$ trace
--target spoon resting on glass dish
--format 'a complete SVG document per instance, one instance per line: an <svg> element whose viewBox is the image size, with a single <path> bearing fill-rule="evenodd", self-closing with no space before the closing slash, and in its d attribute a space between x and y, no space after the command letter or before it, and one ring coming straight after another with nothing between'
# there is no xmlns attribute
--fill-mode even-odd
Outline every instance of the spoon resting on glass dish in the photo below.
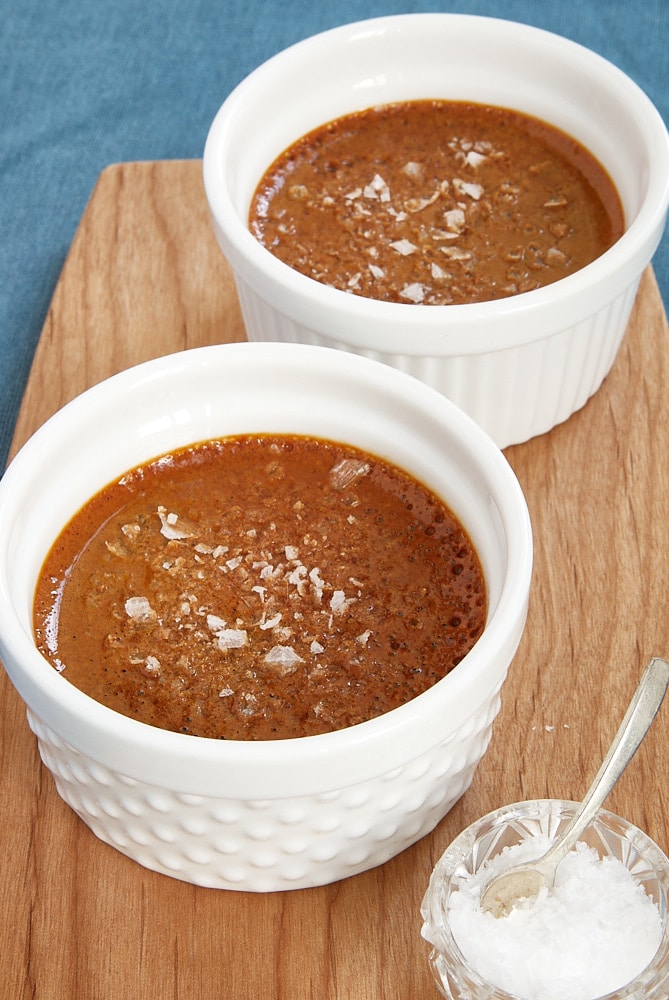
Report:
<svg viewBox="0 0 669 1000"><path fill-rule="evenodd" d="M655 656L649 661L613 742L592 784L567 827L545 854L537 860L512 867L491 879L482 892L480 908L498 918L509 914L520 901L535 899L544 886L549 890L553 887L558 865L590 823L620 777L644 738L660 707L669 684L669 662Z"/></svg>

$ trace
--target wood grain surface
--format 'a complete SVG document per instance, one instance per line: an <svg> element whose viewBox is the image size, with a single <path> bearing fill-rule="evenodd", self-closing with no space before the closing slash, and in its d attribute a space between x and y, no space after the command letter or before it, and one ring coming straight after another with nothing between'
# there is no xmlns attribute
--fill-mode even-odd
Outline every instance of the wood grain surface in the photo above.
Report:
<svg viewBox="0 0 669 1000"><path fill-rule="evenodd" d="M526 493L535 535L535 569L527 628L507 682L492 742L468 792L432 834L384 866L329 887L279 894L255 895L197 888L145 870L99 841L58 797L51 777L42 766L19 699L1 672L0 801L2 824L0 859L0 981L6 998L116 1000L233 998L237 1000L433 1000L438 996L427 965L427 947L420 938L420 902L435 861L465 825L501 804L535 796L580 798L595 772L649 656L669 654L669 332L652 270L647 269L620 354L602 388L579 413L551 432L506 452ZM101 174L71 248L46 321L17 426L13 451L62 404L90 385L127 366L164 353L244 337L232 278L210 232L198 161L116 164ZM640 751L609 800L608 806L644 829L667 851L669 847L669 705L665 705Z"/></svg>

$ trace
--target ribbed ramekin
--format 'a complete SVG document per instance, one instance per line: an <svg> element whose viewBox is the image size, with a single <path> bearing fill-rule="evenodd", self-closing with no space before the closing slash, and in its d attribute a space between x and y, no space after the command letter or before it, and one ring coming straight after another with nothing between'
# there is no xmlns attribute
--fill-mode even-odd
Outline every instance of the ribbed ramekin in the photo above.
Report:
<svg viewBox="0 0 669 1000"><path fill-rule="evenodd" d="M352 351L391 364L440 390L479 422L501 447L523 441L565 420L597 390L614 360L624 334L640 278L663 234L669 197L669 141L663 120L648 98L629 77L595 53L560 36L522 24L491 18L450 14L406 14L346 25L314 36L276 55L249 75L225 101L213 121L204 150L204 182L217 240L233 270L249 339L305 342ZM447 306L427 306L376 301L330 288L293 270L260 245L248 230L248 211L256 184L277 155L306 132L338 116L374 105L420 98L457 99L508 107L539 117L573 135L600 160L616 184L625 212L625 233L609 251L580 271L545 288L492 302Z"/></svg>

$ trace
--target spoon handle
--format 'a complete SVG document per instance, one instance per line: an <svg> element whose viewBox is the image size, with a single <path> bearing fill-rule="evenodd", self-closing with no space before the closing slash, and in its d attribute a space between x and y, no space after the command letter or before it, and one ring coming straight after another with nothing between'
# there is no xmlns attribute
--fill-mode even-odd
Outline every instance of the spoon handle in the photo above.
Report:
<svg viewBox="0 0 669 1000"><path fill-rule="evenodd" d="M555 845L543 859L555 867L576 842L611 791L638 748L658 712L669 684L669 663L657 656L649 661L612 744L591 786L572 819Z"/></svg>

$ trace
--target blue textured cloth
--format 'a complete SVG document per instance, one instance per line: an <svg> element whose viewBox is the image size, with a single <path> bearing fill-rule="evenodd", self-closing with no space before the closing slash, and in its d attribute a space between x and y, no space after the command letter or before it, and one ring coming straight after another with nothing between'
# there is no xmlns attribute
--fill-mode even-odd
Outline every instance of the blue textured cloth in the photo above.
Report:
<svg viewBox="0 0 669 1000"><path fill-rule="evenodd" d="M4 467L24 387L46 312L73 235L100 171L110 162L200 157L209 125L224 96L252 69L274 53L309 34L346 22L395 12L444 11L490 15L533 23L583 43L619 65L645 90L669 122L669 1L663 0L459 0L421 3L391 0L83 0L0 0L0 470ZM669 241L665 238L653 262L665 298L669 293Z"/></svg>

